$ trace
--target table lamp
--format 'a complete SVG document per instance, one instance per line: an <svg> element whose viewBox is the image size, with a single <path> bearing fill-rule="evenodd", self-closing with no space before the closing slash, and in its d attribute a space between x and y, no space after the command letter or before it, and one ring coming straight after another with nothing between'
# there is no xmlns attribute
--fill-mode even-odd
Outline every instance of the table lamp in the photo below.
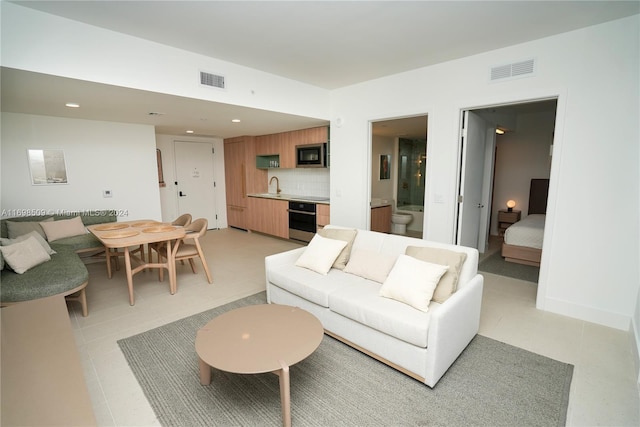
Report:
<svg viewBox="0 0 640 427"><path fill-rule="evenodd" d="M512 212L514 207L516 206L516 202L513 200L508 200L506 204L508 209L508 212Z"/></svg>

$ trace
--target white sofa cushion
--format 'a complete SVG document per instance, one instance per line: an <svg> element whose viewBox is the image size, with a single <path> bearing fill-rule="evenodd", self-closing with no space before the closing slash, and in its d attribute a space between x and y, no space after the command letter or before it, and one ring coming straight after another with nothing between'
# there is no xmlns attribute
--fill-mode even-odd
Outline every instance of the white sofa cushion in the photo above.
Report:
<svg viewBox="0 0 640 427"><path fill-rule="evenodd" d="M381 287L379 292L381 296L399 301L407 304L414 308L425 312L427 311L435 289L442 276L446 273L449 267L445 265L435 264L419 260L407 255L399 255L397 260L389 275Z"/></svg>
<svg viewBox="0 0 640 427"><path fill-rule="evenodd" d="M305 268L290 265L274 266L268 273L268 280L276 286L323 307L329 308L329 294L338 289L356 282L366 280L357 276L344 274L341 270L331 269L327 275L322 275Z"/></svg>
<svg viewBox="0 0 640 427"><path fill-rule="evenodd" d="M423 348L427 347L429 322L432 311L426 313L401 302L379 296L380 283L368 280L363 280L344 286L337 287L329 295L329 307L331 311L345 317L409 343Z"/></svg>

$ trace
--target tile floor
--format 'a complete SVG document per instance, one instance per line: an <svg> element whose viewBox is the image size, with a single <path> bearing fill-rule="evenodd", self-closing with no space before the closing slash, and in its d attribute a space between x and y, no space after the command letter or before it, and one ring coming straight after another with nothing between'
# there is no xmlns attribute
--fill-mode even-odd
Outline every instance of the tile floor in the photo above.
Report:
<svg viewBox="0 0 640 427"><path fill-rule="evenodd" d="M295 243L232 229L210 230L204 239L204 249L214 276L214 284L208 284L201 267L195 276L186 265L178 268L178 292L173 296L168 293L168 282L158 283L156 271L140 273L134 277L136 304L130 307L123 267L111 279L107 278L104 262L89 263L90 282L88 289L89 317L83 318L75 304L70 304L71 317L98 423L102 426L151 426L159 424L118 347L118 340L261 291L265 289L264 256L300 246ZM640 426L640 403L629 333L537 310L535 306L536 284L484 273L485 281L480 334L574 365L567 426Z"/></svg>

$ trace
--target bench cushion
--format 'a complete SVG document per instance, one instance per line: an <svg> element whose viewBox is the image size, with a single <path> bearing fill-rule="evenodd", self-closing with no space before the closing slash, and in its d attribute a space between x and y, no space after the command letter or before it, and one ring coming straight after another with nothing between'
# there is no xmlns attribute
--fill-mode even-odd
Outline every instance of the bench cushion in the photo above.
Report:
<svg viewBox="0 0 640 427"><path fill-rule="evenodd" d="M6 268L1 272L0 301L5 302L14 302L31 300L64 293L76 288L88 281L88 272L84 264L71 247L53 243L51 245L57 254L51 255L51 260L34 267L22 274L18 274Z"/></svg>

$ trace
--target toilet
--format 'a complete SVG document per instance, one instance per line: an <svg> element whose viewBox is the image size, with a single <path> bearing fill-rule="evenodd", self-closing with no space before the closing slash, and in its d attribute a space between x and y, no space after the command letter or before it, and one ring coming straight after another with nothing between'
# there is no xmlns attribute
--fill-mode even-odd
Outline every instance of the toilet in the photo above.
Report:
<svg viewBox="0 0 640 427"><path fill-rule="evenodd" d="M392 229L391 230L392 234L406 235L406 228L409 223L413 220L412 214L406 213L394 212L391 216Z"/></svg>

